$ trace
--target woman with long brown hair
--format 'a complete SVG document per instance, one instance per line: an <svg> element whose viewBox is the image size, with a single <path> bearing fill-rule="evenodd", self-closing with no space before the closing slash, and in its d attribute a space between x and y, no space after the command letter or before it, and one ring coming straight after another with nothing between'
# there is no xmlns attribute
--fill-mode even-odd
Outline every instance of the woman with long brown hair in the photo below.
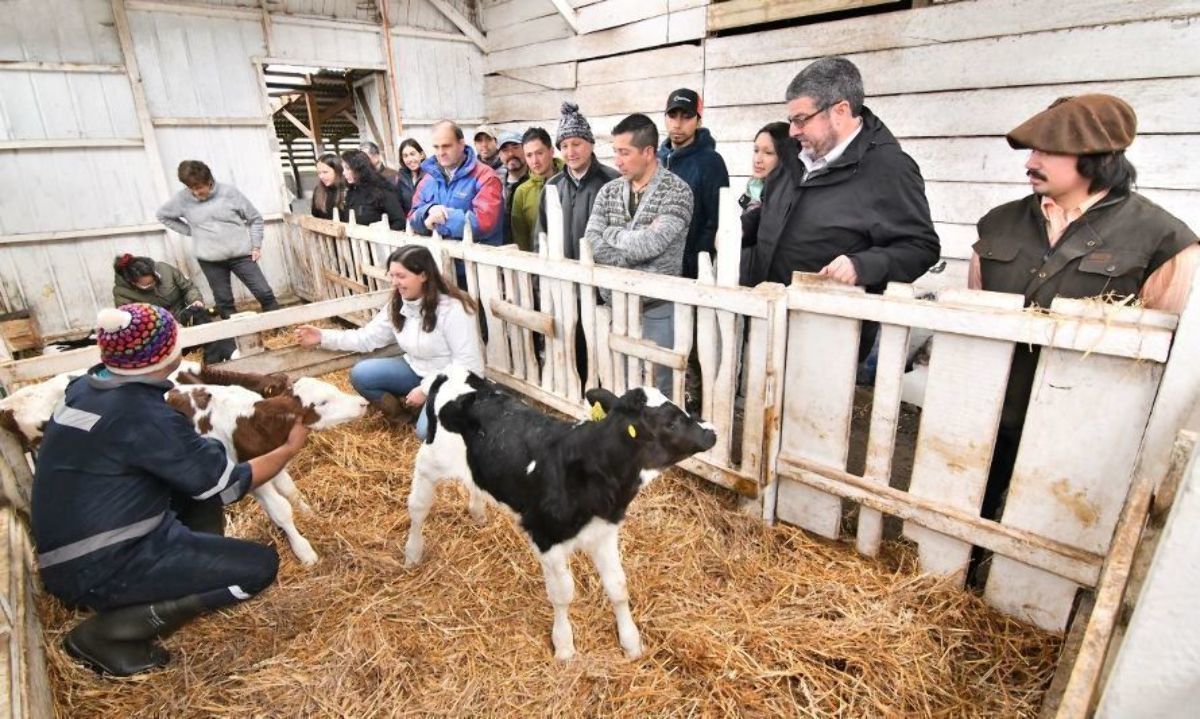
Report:
<svg viewBox="0 0 1200 719"><path fill-rule="evenodd" d="M454 364L483 376L484 366L479 341L475 302L442 274L430 251L422 245L409 245L393 251L387 261L388 276L394 291L387 304L365 327L353 330L335 330L303 325L294 331L301 346L358 352L369 352L396 343L404 353L402 357L377 358L360 361L351 370L350 379L354 388L390 418L397 419L422 407L427 396L422 381L433 377ZM418 414L417 436L425 438L425 414Z"/></svg>
<svg viewBox="0 0 1200 719"><path fill-rule="evenodd" d="M324 219L332 219L335 208L341 221L348 221L345 204L348 187L343 174L344 168L340 157L334 153L325 153L316 160L316 172L318 181L313 191L311 211L312 216Z"/></svg>

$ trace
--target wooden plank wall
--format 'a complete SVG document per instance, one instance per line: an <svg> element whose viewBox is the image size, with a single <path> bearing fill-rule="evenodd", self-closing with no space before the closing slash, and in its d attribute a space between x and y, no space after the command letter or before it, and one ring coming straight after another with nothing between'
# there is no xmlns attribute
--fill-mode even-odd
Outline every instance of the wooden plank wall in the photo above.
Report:
<svg viewBox="0 0 1200 719"><path fill-rule="evenodd" d="M487 55L485 83L487 118L517 129L540 123L553 133L562 100L577 101L597 132L600 159L610 158L609 129L625 114L642 111L659 120L667 92L682 85L702 90L706 106L705 124L714 133L739 193L749 173L753 135L766 122L785 119L784 98L787 82L810 60L837 53L852 58L864 73L868 106L885 121L921 167L948 265L944 273L924 278L932 286L964 286L975 222L990 208L1028 193L1022 169L1026 154L1009 149L1002 135L1061 95L1105 91L1128 99L1139 113L1139 136L1130 150L1144 193L1195 228L1200 227L1200 177L1187 162L1200 147L1200 55L1193 50L1200 41L1200 0L1066 0L1055 4L1022 0L963 0L922 8L770 31L705 38L703 2L608 0L576 4L582 35L573 35L548 3L483 0L480 14L490 41L500 43Z"/></svg>
<svg viewBox="0 0 1200 719"><path fill-rule="evenodd" d="M12 0L0 25L0 157L9 171L0 174L0 310L31 309L45 335L67 334L92 328L97 310L111 304L113 256L127 250L180 264L207 293L208 289L184 239L165 232L154 219L155 210L179 187L174 170L182 158L208 161L218 180L237 185L267 218L263 268L278 296L291 296L295 261L288 251L282 213L286 211L277 144L266 118L265 96L254 58L384 70L386 62L378 11L353 0L268 0L268 20L259 2L120 0L128 19L129 50L141 77L139 87L130 80L114 12L119 0ZM405 126L427 144L428 125L440 117L464 118L477 125L483 113L482 53L426 0L389 0L392 40L400 74L399 113L415 120ZM236 297L249 300L249 293L235 281Z"/></svg>

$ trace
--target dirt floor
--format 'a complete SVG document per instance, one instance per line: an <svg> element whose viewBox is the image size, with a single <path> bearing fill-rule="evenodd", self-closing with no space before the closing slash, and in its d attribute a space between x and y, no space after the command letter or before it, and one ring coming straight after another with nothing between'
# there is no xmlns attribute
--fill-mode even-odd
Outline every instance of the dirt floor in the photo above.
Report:
<svg viewBox="0 0 1200 719"><path fill-rule="evenodd" d="M647 652L638 662L625 659L618 645L612 613L594 572L581 556L573 563L579 591L572 612L578 657L567 664L554 661L550 644L551 616L538 564L512 520L494 508L484 528L470 522L460 488L444 485L426 527L426 561L412 572L403 568L402 548L408 524L405 502L416 439L372 417L316 435L291 470L316 513L297 517L297 524L321 555L320 564L308 570L296 563L283 538L251 499L231 509L230 534L276 545L282 557L278 583L253 601L196 622L164 642L175 658L165 671L129 680L103 680L72 662L59 648L62 636L80 617L46 596L40 602L58 711L64 717L247 717L506 716L535 717L755 716L888 717L1033 716L1052 674L1060 640L994 613L976 597L915 574L908 549L892 544L884 561L864 560L848 545L820 541L789 527L768 528L736 511L736 498L693 477L671 471L635 500L623 532L623 551L635 615ZM332 379L346 387L344 371Z"/></svg>

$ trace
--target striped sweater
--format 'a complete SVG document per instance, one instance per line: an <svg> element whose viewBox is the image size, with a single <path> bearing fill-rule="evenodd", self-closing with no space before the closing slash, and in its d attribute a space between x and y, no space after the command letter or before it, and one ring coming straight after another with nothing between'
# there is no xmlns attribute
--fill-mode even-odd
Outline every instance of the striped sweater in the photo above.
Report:
<svg viewBox="0 0 1200 719"><path fill-rule="evenodd" d="M629 212L630 182L623 177L609 182L600 189L590 215L585 236L590 241L596 263L673 276L681 276L684 249L693 211L693 196L690 188L681 178L659 166L645 189L636 213ZM609 293L602 289L601 294L607 302Z"/></svg>

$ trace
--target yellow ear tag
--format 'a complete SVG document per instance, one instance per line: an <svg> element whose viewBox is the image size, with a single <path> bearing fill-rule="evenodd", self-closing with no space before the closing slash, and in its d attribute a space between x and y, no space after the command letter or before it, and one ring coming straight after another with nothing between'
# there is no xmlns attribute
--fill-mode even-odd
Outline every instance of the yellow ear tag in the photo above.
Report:
<svg viewBox="0 0 1200 719"><path fill-rule="evenodd" d="M637 433L634 425L630 424L627 429L628 434L632 438L637 438Z"/></svg>
<svg viewBox="0 0 1200 719"><path fill-rule="evenodd" d="M602 406L598 402L591 405L590 418L593 421L601 421L607 416Z"/></svg>

